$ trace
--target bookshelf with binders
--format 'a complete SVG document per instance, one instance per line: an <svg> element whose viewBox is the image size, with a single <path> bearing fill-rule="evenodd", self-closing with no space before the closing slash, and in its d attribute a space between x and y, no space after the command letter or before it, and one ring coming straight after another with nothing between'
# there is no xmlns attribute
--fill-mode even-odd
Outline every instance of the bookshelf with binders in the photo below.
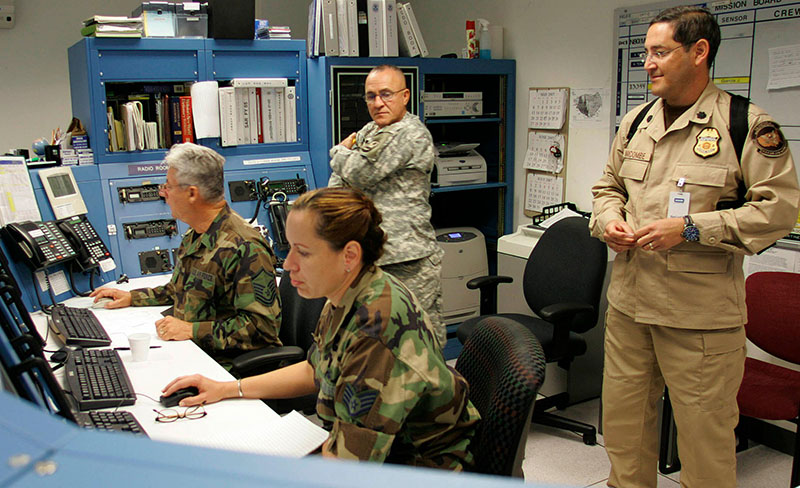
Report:
<svg viewBox="0 0 800 488"><path fill-rule="evenodd" d="M176 143L190 141L212 148L225 157L225 195L232 208L247 220L253 217L261 204L257 188L269 182L273 190L285 182L287 187L316 187L309 150L305 42L300 40L130 39L85 38L68 49L73 114L84 123L95 155L94 183L97 194L102 194L111 251L117 261L116 276L124 273L131 277L172 271L175 251L187 226L180 221L175 221L167 205L158 195L158 184L165 182L166 167L161 163L169 147ZM232 90L246 92L248 103L248 140L223 141L223 127L232 120L225 118L220 95ZM281 119L265 125L262 117L268 88L272 90L271 100L278 104L276 92L280 91ZM260 212L256 221L273 236L277 235L267 212ZM278 80L279 87L243 86L244 82L264 84L265 80ZM215 119L219 124L218 132L208 131L206 124ZM202 83L212 89L198 96L194 89ZM241 111L234 106L228 106L228 115L238 115ZM297 194L289 192L288 199L296 198Z"/></svg>

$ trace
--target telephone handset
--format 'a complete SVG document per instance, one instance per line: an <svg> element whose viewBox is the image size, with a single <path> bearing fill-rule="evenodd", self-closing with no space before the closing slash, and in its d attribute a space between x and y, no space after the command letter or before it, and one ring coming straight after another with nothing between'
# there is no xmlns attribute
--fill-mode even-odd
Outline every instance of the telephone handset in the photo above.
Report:
<svg viewBox="0 0 800 488"><path fill-rule="evenodd" d="M275 235L274 244L275 249L279 251L284 251L289 249L289 244L287 239L285 230L289 204L286 194L282 192L277 192L272 197L272 199L269 203L269 215L272 222L273 231Z"/></svg>
<svg viewBox="0 0 800 488"><path fill-rule="evenodd" d="M61 231L55 221L39 222L24 221L16 223L11 223L6 226L3 233L11 248L17 251L28 266L35 270L46 268L56 264L67 262L76 258L76 252Z"/></svg>
<svg viewBox="0 0 800 488"><path fill-rule="evenodd" d="M78 215L59 221L58 225L77 253L77 262L81 269L85 271L99 266L101 261L111 258L111 254L106 246L99 236L86 216L87 215Z"/></svg>

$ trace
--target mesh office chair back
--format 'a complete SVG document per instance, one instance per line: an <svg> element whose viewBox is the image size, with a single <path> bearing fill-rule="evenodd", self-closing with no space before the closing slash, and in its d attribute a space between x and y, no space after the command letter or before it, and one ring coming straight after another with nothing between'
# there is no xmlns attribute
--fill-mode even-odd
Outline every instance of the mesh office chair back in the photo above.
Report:
<svg viewBox="0 0 800 488"><path fill-rule="evenodd" d="M470 386L469 397L482 416L471 446L475 461L474 471L489 474L522 477L522 466L529 425L537 393L544 380L546 362L541 348L536 338L529 330L515 322L504 318L489 316L479 322L465 344L457 360L456 368L466 379Z"/></svg>

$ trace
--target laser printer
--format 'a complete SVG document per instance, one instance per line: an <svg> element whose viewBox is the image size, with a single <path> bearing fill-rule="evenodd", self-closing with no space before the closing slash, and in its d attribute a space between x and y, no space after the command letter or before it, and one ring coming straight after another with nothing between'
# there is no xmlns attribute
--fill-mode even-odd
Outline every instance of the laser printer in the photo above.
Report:
<svg viewBox="0 0 800 488"><path fill-rule="evenodd" d="M488 262L485 237L478 229L470 227L453 227L435 230L437 242L444 251L444 255L442 259L442 301L441 320L446 325L459 323L469 318L479 316L480 308L480 294L478 290L471 290L466 287L466 283L473 278L488 275Z"/></svg>
<svg viewBox="0 0 800 488"><path fill-rule="evenodd" d="M481 184L487 182L487 167L485 159L475 150L479 143L434 143L435 154L435 166L432 178L432 183L441 187L457 185Z"/></svg>

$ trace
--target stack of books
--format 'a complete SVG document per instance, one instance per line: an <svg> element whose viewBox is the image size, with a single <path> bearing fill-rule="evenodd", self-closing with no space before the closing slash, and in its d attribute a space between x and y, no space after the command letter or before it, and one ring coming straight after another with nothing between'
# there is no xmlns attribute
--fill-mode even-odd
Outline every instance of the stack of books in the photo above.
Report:
<svg viewBox="0 0 800 488"><path fill-rule="evenodd" d="M84 26L81 30L81 35L87 37L126 37L141 38L143 30L142 17L113 16L95 15L83 21Z"/></svg>
<svg viewBox="0 0 800 488"><path fill-rule="evenodd" d="M267 39L291 39L291 28L288 26L269 26L267 30L268 32Z"/></svg>

